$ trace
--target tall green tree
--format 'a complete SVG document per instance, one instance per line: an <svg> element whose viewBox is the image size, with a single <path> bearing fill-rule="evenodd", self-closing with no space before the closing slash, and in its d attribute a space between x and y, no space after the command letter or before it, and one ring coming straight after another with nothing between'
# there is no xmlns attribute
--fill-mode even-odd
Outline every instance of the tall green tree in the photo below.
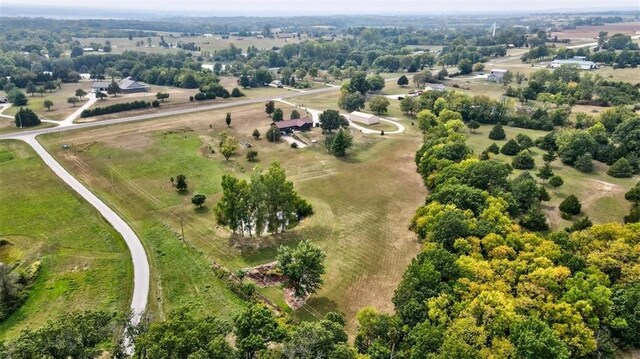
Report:
<svg viewBox="0 0 640 359"><path fill-rule="evenodd" d="M273 113L275 109L275 105L274 101L270 101L265 104L265 111L269 117L270 116L273 114Z"/></svg>
<svg viewBox="0 0 640 359"><path fill-rule="evenodd" d="M328 147L330 152L337 157L342 157L346 156L347 150L352 147L353 143L353 138L351 134L344 130L345 129L340 128L338 132L333 136L326 138L330 142Z"/></svg>
<svg viewBox="0 0 640 359"><path fill-rule="evenodd" d="M276 107L272 115L273 122L274 121L281 121L284 119L284 115L282 109Z"/></svg>
<svg viewBox="0 0 640 359"><path fill-rule="evenodd" d="M269 343L281 340L285 334L283 330L278 324L271 310L262 305L252 305L235 317L234 321L236 341L237 346L245 359L253 359L259 351L266 349Z"/></svg>
<svg viewBox="0 0 640 359"><path fill-rule="evenodd" d="M371 110L379 115L380 115L387 112L390 104L389 100L386 97L382 96L376 96L370 101L369 106Z"/></svg>
<svg viewBox="0 0 640 359"><path fill-rule="evenodd" d="M319 248L307 241L301 241L295 248L282 246L278 250L278 266L286 278L286 285L293 290L298 297L304 297L317 291L323 283L322 276L325 272L324 265L326 254Z"/></svg>

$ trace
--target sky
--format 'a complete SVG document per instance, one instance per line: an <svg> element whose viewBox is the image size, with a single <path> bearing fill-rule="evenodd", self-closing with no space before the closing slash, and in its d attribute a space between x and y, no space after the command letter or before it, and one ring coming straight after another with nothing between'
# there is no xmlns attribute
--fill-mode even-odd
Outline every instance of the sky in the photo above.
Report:
<svg viewBox="0 0 640 359"><path fill-rule="evenodd" d="M326 0L316 1L294 0L209 0L171 0L104 0L99 2L92 1L85 3L94 9L98 3L101 8L116 10L143 10L150 9L164 13L171 11L177 14L202 15L251 15L274 16L299 15L356 14L422 14L492 12L512 12L572 9L586 10L623 8L640 10L640 0L616 0L612 1L592 0L531 0L525 1L503 0L403 0L399 1L387 0ZM55 7L60 6L77 8L82 2L75 0L0 0L0 4Z"/></svg>

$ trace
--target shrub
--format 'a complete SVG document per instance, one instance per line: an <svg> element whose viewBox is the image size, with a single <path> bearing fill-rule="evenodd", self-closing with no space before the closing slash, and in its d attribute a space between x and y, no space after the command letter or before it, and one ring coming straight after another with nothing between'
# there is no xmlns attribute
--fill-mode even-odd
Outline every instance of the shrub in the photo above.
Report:
<svg viewBox="0 0 640 359"><path fill-rule="evenodd" d="M294 143L291 143L290 147L294 149L297 149L299 147L297 143L296 142L292 142Z"/></svg>
<svg viewBox="0 0 640 359"><path fill-rule="evenodd" d="M499 154L500 152L500 147L495 143L493 143L485 150L490 153Z"/></svg>
<svg viewBox="0 0 640 359"><path fill-rule="evenodd" d="M155 100L151 102L152 106L153 107L160 107L160 102L157 100Z"/></svg>
<svg viewBox="0 0 640 359"><path fill-rule="evenodd" d="M550 185L557 188L558 187L562 186L564 183L562 177L556 175L550 178L549 183Z"/></svg>
<svg viewBox="0 0 640 359"><path fill-rule="evenodd" d="M216 94L213 92L206 92L205 95L205 99L208 100L214 100L216 98Z"/></svg>
<svg viewBox="0 0 640 359"><path fill-rule="evenodd" d="M253 150L252 150L248 152L247 151L246 158L249 162L253 162L257 160L258 152Z"/></svg>
<svg viewBox="0 0 640 359"><path fill-rule="evenodd" d="M152 105L148 102L142 101L133 101L133 102L114 104L109 106L103 107L96 107L91 109L87 109L83 110L80 116L83 118L125 111L133 110L138 109L147 108Z"/></svg>
<svg viewBox="0 0 640 359"><path fill-rule="evenodd" d="M584 154L577 157L575 164L574 163L575 168L582 172L587 173L592 172L594 168L591 154L588 152Z"/></svg>
<svg viewBox="0 0 640 359"><path fill-rule="evenodd" d="M534 143L532 139L528 136L524 134L521 133L516 136L516 140L521 149L526 149L532 147L533 147Z"/></svg>
<svg viewBox="0 0 640 359"><path fill-rule="evenodd" d="M206 99L206 97L205 93L200 92L198 93L194 96L194 99L197 101L201 101Z"/></svg>
<svg viewBox="0 0 640 359"><path fill-rule="evenodd" d="M490 132L488 137L493 140L503 140L506 138L506 134L501 124L498 124L494 126Z"/></svg>
<svg viewBox="0 0 640 359"><path fill-rule="evenodd" d="M190 102L193 102L195 100L194 96L190 96L189 98Z"/></svg>
<svg viewBox="0 0 640 359"><path fill-rule="evenodd" d="M527 152L529 151L523 151L516 155L513 160L512 163L513 168L518 169L525 170L532 169L534 166L535 161L534 160L532 156Z"/></svg>
<svg viewBox="0 0 640 359"><path fill-rule="evenodd" d="M505 155L512 156L516 155L520 152L520 148L516 141L512 139L511 139L501 148L500 152Z"/></svg>
<svg viewBox="0 0 640 359"><path fill-rule="evenodd" d="M244 96L244 93L237 87L233 89L231 93L231 97L240 97Z"/></svg>
<svg viewBox="0 0 640 359"><path fill-rule="evenodd" d="M577 197L574 195L570 195L560 204L559 208L561 212L571 215L576 215L580 214L581 210L581 204Z"/></svg>
<svg viewBox="0 0 640 359"><path fill-rule="evenodd" d="M490 158L489 154L486 150L482 152L481 152L479 156L477 157L482 161L489 160Z"/></svg>
<svg viewBox="0 0 640 359"><path fill-rule="evenodd" d="M618 178L624 178L633 176L633 169L630 163L626 158L623 157L618 160L611 166L607 172L607 174L613 177Z"/></svg>

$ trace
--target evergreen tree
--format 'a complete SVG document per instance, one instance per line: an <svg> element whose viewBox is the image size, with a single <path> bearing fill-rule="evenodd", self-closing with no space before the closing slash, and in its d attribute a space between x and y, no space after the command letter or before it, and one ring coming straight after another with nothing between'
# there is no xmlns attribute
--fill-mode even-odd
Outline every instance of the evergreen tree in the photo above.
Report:
<svg viewBox="0 0 640 359"><path fill-rule="evenodd" d="M549 180L549 184L552 186L557 188L558 187L562 186L564 183L563 178L557 175L553 175Z"/></svg>
<svg viewBox="0 0 640 359"><path fill-rule="evenodd" d="M566 214L572 215L576 215L580 214L581 210L581 204L577 197L574 195L569 195L559 206L560 211Z"/></svg>
<svg viewBox="0 0 640 359"><path fill-rule="evenodd" d="M29 108L21 107L17 112L14 118L15 125L20 128L36 126L40 124L41 122L38 116L34 111Z"/></svg>
<svg viewBox="0 0 640 359"><path fill-rule="evenodd" d="M257 141L260 138L261 134L258 129L254 129L254 130L252 134L252 135Z"/></svg>
<svg viewBox="0 0 640 359"><path fill-rule="evenodd" d="M284 115L282 109L278 108L276 108L273 113L272 116L273 121L281 121L284 119Z"/></svg>
<svg viewBox="0 0 640 359"><path fill-rule="evenodd" d="M265 111L269 117L270 116L273 114L273 113L275 109L275 105L274 101L270 101L265 104Z"/></svg>
<svg viewBox="0 0 640 359"><path fill-rule="evenodd" d="M341 128L331 139L330 152L334 155L338 157L343 157L346 155L346 151L351 147L353 143L353 139L351 135L347 132Z"/></svg>
<svg viewBox="0 0 640 359"><path fill-rule="evenodd" d="M290 115L290 119L299 119L301 117L299 112L295 109L293 110L292 111Z"/></svg>
<svg viewBox="0 0 640 359"><path fill-rule="evenodd" d="M628 160L624 156L615 162L609 169L607 172L607 174L613 177L618 178L633 177L633 168Z"/></svg>
<svg viewBox="0 0 640 359"><path fill-rule="evenodd" d="M227 113L226 115L225 122L229 128L230 125L232 120L231 115L231 113Z"/></svg>
<svg viewBox="0 0 640 359"><path fill-rule="evenodd" d="M545 163L540 169L536 175L538 177L544 181L546 181L553 177L554 175L553 171L549 163L550 162L545 162Z"/></svg>
<svg viewBox="0 0 640 359"><path fill-rule="evenodd" d="M513 168L517 169L526 170L534 168L535 162L533 158L529 153L528 151L521 151L520 153L515 156L512 162L512 164Z"/></svg>
<svg viewBox="0 0 640 359"><path fill-rule="evenodd" d="M403 75L398 79L397 84L402 87L403 87L409 84L409 80L408 80L407 76Z"/></svg>
<svg viewBox="0 0 640 359"><path fill-rule="evenodd" d="M495 154L499 154L500 152L500 148L496 143L492 143L486 150L487 152Z"/></svg>
<svg viewBox="0 0 640 359"><path fill-rule="evenodd" d="M520 148L517 143L514 139L510 139L501 149L500 152L505 155L512 156L516 155L520 152Z"/></svg>
<svg viewBox="0 0 640 359"><path fill-rule="evenodd" d="M489 139L496 140L503 140L506 138L506 134L501 124L496 124L492 129L489 134Z"/></svg>
<svg viewBox="0 0 640 359"><path fill-rule="evenodd" d="M480 123L474 120L471 120L467 125L467 126L470 130L471 133L475 133L475 129L476 131L479 127L480 129Z"/></svg>
<svg viewBox="0 0 640 359"><path fill-rule="evenodd" d="M186 176L181 174L180 174L176 176L176 186L177 190L182 192L187 190L188 189L188 185L186 180Z"/></svg>
<svg viewBox="0 0 640 359"><path fill-rule="evenodd" d="M575 168L582 172L587 173L588 173L592 172L594 168L591 154L588 152L584 154L577 157L575 164L574 163Z"/></svg>

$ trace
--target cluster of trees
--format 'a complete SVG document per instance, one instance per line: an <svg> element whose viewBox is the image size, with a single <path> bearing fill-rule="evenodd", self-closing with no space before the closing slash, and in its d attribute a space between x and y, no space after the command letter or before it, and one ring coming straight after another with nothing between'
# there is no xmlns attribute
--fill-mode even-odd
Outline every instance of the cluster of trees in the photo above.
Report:
<svg viewBox="0 0 640 359"><path fill-rule="evenodd" d="M351 77L350 81L344 83L341 89L341 94L338 103L340 107L350 112L361 110L365 107L365 95L369 92L379 92L385 87L385 79L379 75L371 75L367 76L365 72L357 72Z"/></svg>
<svg viewBox="0 0 640 359"><path fill-rule="evenodd" d="M134 102L120 103L111 105L103 107L96 107L88 109L83 110L80 115L83 118L102 115L107 114L138 109L142 109L150 107L151 103L144 101L132 101Z"/></svg>
<svg viewBox="0 0 640 359"><path fill-rule="evenodd" d="M564 65L552 71L545 69L540 69L530 75L526 86L519 88L508 87L505 93L507 96L520 98L522 102L529 100L535 100L542 92L556 95L555 101L556 105L569 104L585 104L605 106L632 104L640 100L640 88L629 83L623 82L606 81L598 74L594 75L587 73L581 75L579 67L572 65Z"/></svg>
<svg viewBox="0 0 640 359"><path fill-rule="evenodd" d="M630 252L640 248L636 242L627 240L640 229L637 225L606 224L543 235L528 232L522 228L537 230L547 229L546 220L538 208L542 193L534 180L526 173L509 181L510 167L494 160L477 161L466 145L460 118L442 110L437 117L434 113L426 122L424 144L416 155L418 169L431 193L426 204L418 209L410 226L424 243L424 250L412 261L394 295L395 315L382 314L371 308L365 308L358 315L357 349L373 358L403 357L408 358L445 358L520 357L533 358L614 357L620 349L640 346L636 335L640 317L635 309L640 303L640 287L637 283L637 255ZM562 204L563 213L580 213L580 202L571 195ZM526 146L531 143L522 137L520 142Z"/></svg>
<svg viewBox="0 0 640 359"><path fill-rule="evenodd" d="M266 231L270 233L281 233L294 226L303 218L312 214L314 209L294 191L292 182L287 181L284 169L277 163L273 163L265 173L259 172L254 173L250 182L227 175L223 176L222 183L223 196L217 205L215 210L218 222L229 227L235 233L239 232L243 235L247 234L260 236Z"/></svg>

